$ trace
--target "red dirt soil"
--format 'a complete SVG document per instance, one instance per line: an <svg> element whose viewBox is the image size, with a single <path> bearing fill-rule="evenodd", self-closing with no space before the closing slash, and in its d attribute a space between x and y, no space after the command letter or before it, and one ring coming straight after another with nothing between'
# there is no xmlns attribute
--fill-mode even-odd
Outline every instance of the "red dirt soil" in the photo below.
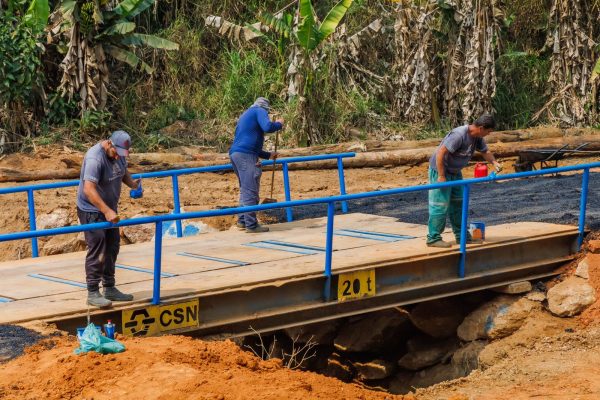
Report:
<svg viewBox="0 0 600 400"><path fill-rule="evenodd" d="M354 384L349 384L311 372L294 371L283 367L278 359L264 361L250 353L243 351L231 341L209 342L178 336L166 336L140 339L120 337L127 349L124 353L109 355L90 353L79 356L72 353L78 343L72 335L45 341L29 348L25 355L0 367L0 398L5 400L28 399L120 399L204 399L208 400L241 399L298 399L382 399L414 400L414 395L398 396L366 390Z"/></svg>

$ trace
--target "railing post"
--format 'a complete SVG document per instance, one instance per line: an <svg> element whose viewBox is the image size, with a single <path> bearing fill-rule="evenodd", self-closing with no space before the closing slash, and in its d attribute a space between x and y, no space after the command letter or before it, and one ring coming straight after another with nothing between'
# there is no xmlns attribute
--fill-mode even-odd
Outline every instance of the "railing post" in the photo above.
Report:
<svg viewBox="0 0 600 400"><path fill-rule="evenodd" d="M36 217L33 188L32 189L27 190L28 203L29 213L29 219L30 231L37 231L36 224ZM38 241L37 237L33 237L35 238L31 238L32 257L38 257Z"/></svg>
<svg viewBox="0 0 600 400"><path fill-rule="evenodd" d="M153 295L152 304L156 305L160 304L160 294L161 272L162 246L162 221L157 221L155 227L155 238L154 261L154 270Z"/></svg>
<svg viewBox="0 0 600 400"><path fill-rule="evenodd" d="M587 202L589 181L589 168L585 168L583 173L582 180L582 184L580 202L579 228L578 243L578 250L580 249L583 243L585 227L586 213Z"/></svg>
<svg viewBox="0 0 600 400"><path fill-rule="evenodd" d="M282 162L282 166L284 186L285 200L290 202L291 198L289 176L288 163L286 162ZM286 207L286 214L287 222L291 222L293 221L293 217L292 210L290 207Z"/></svg>
<svg viewBox="0 0 600 400"><path fill-rule="evenodd" d="M340 188L340 192L341 196L346 194L345 180L343 162L342 157L338 157L337 160L338 171ZM348 211L348 205L346 201L342 201L342 209L343 213L347 213Z"/></svg>
<svg viewBox="0 0 600 400"><path fill-rule="evenodd" d="M460 248L459 275L460 279L465 277L466 244L467 236L467 223L468 219L469 199L470 185L465 184L463 190L462 210L461 219L461 225Z"/></svg>
<svg viewBox="0 0 600 400"><path fill-rule="evenodd" d="M180 200L179 195L178 176L174 174L172 177L173 194L174 202L174 209L173 214L180 214ZM176 233L178 238L182 238L182 223L180 219L175 221L176 225Z"/></svg>
<svg viewBox="0 0 600 400"><path fill-rule="evenodd" d="M335 210L335 206L333 202L329 202L327 210L327 220L326 243L326 249L325 268L324 275L326 276L326 280L324 290L324 297L326 301L330 301L331 297L331 282L332 274L331 270L332 262L333 242L334 220Z"/></svg>

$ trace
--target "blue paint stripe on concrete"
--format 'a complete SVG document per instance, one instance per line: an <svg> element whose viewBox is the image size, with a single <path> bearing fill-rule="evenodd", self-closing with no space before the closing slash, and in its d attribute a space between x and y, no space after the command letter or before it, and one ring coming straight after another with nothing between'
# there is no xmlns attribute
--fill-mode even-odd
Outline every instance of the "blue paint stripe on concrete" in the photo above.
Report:
<svg viewBox="0 0 600 400"><path fill-rule="evenodd" d="M150 274L154 274L153 270L143 268L120 264L116 264L115 267L121 269L129 270L139 272ZM178 275L166 272L161 272L161 277L173 277Z"/></svg>
<svg viewBox="0 0 600 400"><path fill-rule="evenodd" d="M244 266L250 264L242 261L226 259L215 257L201 255L193 253L185 252L179 252L181 253L177 253L177 255L188 257L196 258L206 260L219 262L229 264L241 266Z"/></svg>
<svg viewBox="0 0 600 400"><path fill-rule="evenodd" d="M288 247L309 250L321 252L325 252L327 250L326 249L322 247L306 245L294 243L275 240L264 240L266 241L262 241L262 242L275 245Z"/></svg>
<svg viewBox="0 0 600 400"><path fill-rule="evenodd" d="M395 238L399 240L403 240L412 239L416 238L414 236L406 235L402 235L386 233L371 231L366 231L350 229L341 229L340 231L348 232L352 233L363 234L379 236L384 237Z"/></svg>
<svg viewBox="0 0 600 400"><path fill-rule="evenodd" d="M246 243L245 246L267 249L290 252L292 253L306 255L318 254L318 251L301 249L299 248L294 248L278 244L271 243L259 241L259 242Z"/></svg>
<svg viewBox="0 0 600 400"><path fill-rule="evenodd" d="M28 276L33 278L65 284L82 288L87 288L87 284L79 282L60 278L50 276L41 274L28 274Z"/></svg>

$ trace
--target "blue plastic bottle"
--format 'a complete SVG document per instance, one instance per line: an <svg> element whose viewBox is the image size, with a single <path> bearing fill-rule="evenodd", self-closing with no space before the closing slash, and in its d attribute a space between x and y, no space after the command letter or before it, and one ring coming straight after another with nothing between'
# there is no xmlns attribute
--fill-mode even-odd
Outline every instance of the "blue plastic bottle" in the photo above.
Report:
<svg viewBox="0 0 600 400"><path fill-rule="evenodd" d="M105 324L104 325L105 336L108 338L113 339L115 338L115 327L111 320L107 320L109 321Z"/></svg>
<svg viewBox="0 0 600 400"><path fill-rule="evenodd" d="M138 188L136 189L131 189L130 192L130 197L134 199L137 199L143 197L143 193L142 182L140 178Z"/></svg>

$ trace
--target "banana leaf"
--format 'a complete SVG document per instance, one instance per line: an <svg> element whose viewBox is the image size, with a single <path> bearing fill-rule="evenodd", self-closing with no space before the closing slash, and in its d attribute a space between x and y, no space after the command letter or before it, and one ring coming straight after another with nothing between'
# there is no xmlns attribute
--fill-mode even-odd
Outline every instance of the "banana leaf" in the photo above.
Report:
<svg viewBox="0 0 600 400"><path fill-rule="evenodd" d="M593 68L591 77L591 81L594 82L597 80L600 75L600 58L598 58L594 68Z"/></svg>
<svg viewBox="0 0 600 400"><path fill-rule="evenodd" d="M163 38L153 35L142 34L134 33L135 34L128 35L120 41L122 44L132 46L138 46L145 45L156 49L173 50L179 50L179 44L175 43Z"/></svg>
<svg viewBox="0 0 600 400"><path fill-rule="evenodd" d="M124 0L117 5L113 10L116 14L130 19L136 16L148 8L153 4L155 0Z"/></svg>
<svg viewBox="0 0 600 400"><path fill-rule="evenodd" d="M139 57L138 57L133 53L124 49L114 46L106 45L105 48L108 54L109 54L113 57L118 60L126 63L132 67L137 68L141 61Z"/></svg>
<svg viewBox="0 0 600 400"><path fill-rule="evenodd" d="M299 0L299 11L301 20L298 26L297 33L299 44L306 50L310 51L315 49L320 43L320 34L315 24L314 13L311 0Z"/></svg>
<svg viewBox="0 0 600 400"><path fill-rule="evenodd" d="M109 36L117 34L121 35L125 35L134 31L137 25L133 22L125 21L122 20L110 26L95 37L98 38L105 36Z"/></svg>
<svg viewBox="0 0 600 400"><path fill-rule="evenodd" d="M340 22L353 2L353 0L342 0L336 5L331 9L321 24L319 28L320 36L320 40L324 40L336 30Z"/></svg>
<svg viewBox="0 0 600 400"><path fill-rule="evenodd" d="M34 32L37 33L42 32L46 26L48 20L49 14L49 5L48 0L32 0L32 1L23 18L23 22L31 27Z"/></svg>

